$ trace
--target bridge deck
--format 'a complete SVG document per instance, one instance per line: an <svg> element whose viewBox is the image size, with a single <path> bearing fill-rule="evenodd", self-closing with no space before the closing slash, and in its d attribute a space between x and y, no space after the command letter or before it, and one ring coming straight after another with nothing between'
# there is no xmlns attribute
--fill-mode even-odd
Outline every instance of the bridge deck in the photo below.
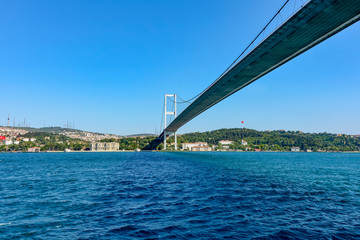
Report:
<svg viewBox="0 0 360 240"><path fill-rule="evenodd" d="M159 137L163 137L165 132L174 132L189 121L227 97L243 88L261 77L285 63L323 41L354 23L360 19L360 0L312 0L295 13L229 70L219 79L213 83L173 121L169 125Z"/></svg>

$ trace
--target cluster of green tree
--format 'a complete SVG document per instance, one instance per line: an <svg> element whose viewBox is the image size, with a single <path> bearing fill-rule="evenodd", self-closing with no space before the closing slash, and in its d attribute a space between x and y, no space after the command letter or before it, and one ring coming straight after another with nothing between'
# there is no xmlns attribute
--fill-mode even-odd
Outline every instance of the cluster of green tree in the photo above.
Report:
<svg viewBox="0 0 360 240"><path fill-rule="evenodd" d="M251 129L239 128L235 128L231 129L222 129L200 133L198 132L178 135L178 147L183 143L190 142L205 142L217 149L224 148L218 142L222 140L228 140L233 141L233 144L229 145L229 149L238 150L246 150L246 148L250 148L250 150L259 149L263 151L290 151L292 147L299 147L301 151L305 151L309 149L313 151L360 151L360 138L353 137L348 135L343 135L339 136L335 134L325 133L305 133L298 131L285 131L281 130L275 131L259 131ZM114 139L104 139L103 142L114 142L118 141L120 144L120 149L131 150L138 148L145 150L155 149L159 150L163 149L162 140L155 137L135 137L130 138L123 138L118 140ZM167 138L168 149L174 149L174 137ZM242 140L246 141L248 145L242 145Z"/></svg>
<svg viewBox="0 0 360 240"><path fill-rule="evenodd" d="M304 133L300 131L286 131L282 130L274 131L259 131L251 129L239 128L234 128L232 129L222 129L200 133L198 132L178 135L178 146L186 142L206 142L211 145L216 149L222 148L218 141L225 140L229 140L234 142L229 147L230 149L239 150L245 150L246 147L252 150L256 149L260 149L263 151L290 151L292 147L299 147L301 151L305 151L309 149L313 151L360 151L360 138L353 137L348 135L339 135L327 133ZM173 144L174 140L171 136L167 141L168 149L174 149ZM150 138L153 142L143 149L154 149L154 143L160 139ZM156 149L160 149L164 148L162 142ZM246 141L248 145L242 145L242 140ZM150 140L146 138L147 143Z"/></svg>
<svg viewBox="0 0 360 240"><path fill-rule="evenodd" d="M234 128L232 129L222 129L200 133L199 132L186 134L179 136L178 139L179 144L186 142L206 142L218 148L222 147L217 143L222 140L228 140L233 141L233 145L228 146L232 149L245 149L246 146L252 149L258 148L262 150L283 151L289 151L293 147L299 147L303 151L310 149L313 151L360 151L360 139L347 135L343 135L339 136L335 134L325 133L304 133L300 131L285 131L281 130L275 131L259 131L251 129L239 128ZM248 145L245 146L241 144L242 140L247 141ZM171 137L169 142L174 141Z"/></svg>
<svg viewBox="0 0 360 240"><path fill-rule="evenodd" d="M69 149L77 151L84 150L90 150L90 143L71 142L68 142L64 143L48 143L41 147L41 151L64 151L65 149Z"/></svg>
<svg viewBox="0 0 360 240"><path fill-rule="evenodd" d="M119 149L122 150L130 150L143 149L141 150L147 149L146 147L157 137L151 136L147 136L149 137L127 137L119 139L113 139L115 138L99 140L101 141L99 142L119 142Z"/></svg>
<svg viewBox="0 0 360 240"><path fill-rule="evenodd" d="M27 151L28 148L34 147L37 145L33 142L28 142L20 141L20 143L18 144L12 144L7 146L5 145L1 145L0 148L0 152L9 151Z"/></svg>

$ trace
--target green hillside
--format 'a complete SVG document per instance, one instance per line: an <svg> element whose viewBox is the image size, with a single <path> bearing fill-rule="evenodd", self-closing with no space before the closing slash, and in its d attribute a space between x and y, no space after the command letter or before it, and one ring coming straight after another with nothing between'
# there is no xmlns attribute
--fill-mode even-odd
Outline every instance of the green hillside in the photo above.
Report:
<svg viewBox="0 0 360 240"><path fill-rule="evenodd" d="M230 149L239 150L243 150L247 147L253 150L256 148L264 151L268 150L277 151L290 151L291 147L300 147L301 151L305 151L308 149L314 151L360 151L360 138L355 136L325 133L304 133L300 131L286 131L282 130L274 131L259 131L251 129L239 128L233 128L231 129L222 129L204 132L197 132L180 135L178 137L178 146L185 142L206 142L216 148L221 148L218 143L221 140L230 140L235 142L230 147ZM169 145L174 142L173 137L169 137L168 142L170 149L174 146ZM241 145L241 140L248 141L246 146ZM147 149L151 149L151 144L144 148ZM163 147L161 143L158 149Z"/></svg>

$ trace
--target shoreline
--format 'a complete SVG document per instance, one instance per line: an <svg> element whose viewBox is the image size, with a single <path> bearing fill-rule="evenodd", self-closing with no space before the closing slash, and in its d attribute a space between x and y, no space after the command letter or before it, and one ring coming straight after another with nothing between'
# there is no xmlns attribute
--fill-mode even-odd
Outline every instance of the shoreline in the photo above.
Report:
<svg viewBox="0 0 360 240"><path fill-rule="evenodd" d="M360 151L336 151L316 152L305 152L279 151L173 151L153 150L143 150L139 151L133 150L120 150L118 151L50 151L32 152L12 151L8 152L8 151L4 152L0 152L1 153L53 153L119 153L140 152L163 152L182 153L360 153Z"/></svg>

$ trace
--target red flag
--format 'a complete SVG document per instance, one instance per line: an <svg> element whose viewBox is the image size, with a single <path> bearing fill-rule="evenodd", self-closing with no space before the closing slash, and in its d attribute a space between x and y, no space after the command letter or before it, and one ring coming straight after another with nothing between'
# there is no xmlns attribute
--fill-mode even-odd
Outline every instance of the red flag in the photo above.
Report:
<svg viewBox="0 0 360 240"><path fill-rule="evenodd" d="M6 140L6 137L4 136L0 136L1 141L2 140Z"/></svg>

